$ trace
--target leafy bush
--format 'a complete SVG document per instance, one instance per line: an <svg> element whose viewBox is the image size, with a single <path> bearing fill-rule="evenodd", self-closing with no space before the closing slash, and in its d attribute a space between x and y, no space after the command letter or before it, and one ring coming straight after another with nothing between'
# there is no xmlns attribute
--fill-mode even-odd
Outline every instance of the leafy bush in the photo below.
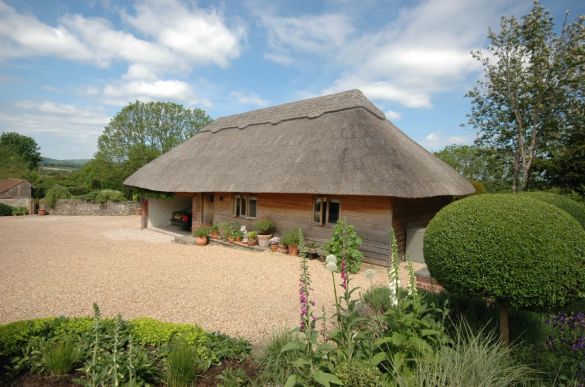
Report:
<svg viewBox="0 0 585 387"><path fill-rule="evenodd" d="M42 362L45 370L52 375L63 375L70 372L78 361L79 361L80 355L79 351L74 343L69 340L63 341L47 342L42 351Z"/></svg>
<svg viewBox="0 0 585 387"><path fill-rule="evenodd" d="M199 356L194 347L180 339L172 342L170 346L169 351L166 357L167 368L166 375L166 381L169 386L176 387L190 386L195 382L199 374L209 368L210 363Z"/></svg>
<svg viewBox="0 0 585 387"><path fill-rule="evenodd" d="M387 286L381 285L375 285L370 287L367 291L363 293L362 298L363 302L369 306L374 312L382 314L389 310L392 305L390 298L390 290Z"/></svg>
<svg viewBox="0 0 585 387"><path fill-rule="evenodd" d="M68 199L73 197L66 187L56 184L47 191L44 199L46 205L50 208L55 208L56 205L59 199Z"/></svg>
<svg viewBox="0 0 585 387"><path fill-rule="evenodd" d="M252 383L250 379L246 373L242 368L230 368L225 370L219 375L215 378L219 381L218 387L239 387L248 386Z"/></svg>
<svg viewBox="0 0 585 387"><path fill-rule="evenodd" d="M480 182L475 180L470 180L471 183L475 189L475 194L481 194L486 193L486 190L483 184L483 183Z"/></svg>
<svg viewBox="0 0 585 387"><path fill-rule="evenodd" d="M571 216L556 207L523 195L498 195L486 194L473 196L455 202L442 209L428 225L424 241L424 256L430 272L446 289L457 294L488 296L514 307L539 310L564 305L576 298L580 292L585 292L585 279L575 273L583 273L585 269L585 231Z"/></svg>
<svg viewBox="0 0 585 387"><path fill-rule="evenodd" d="M363 360L352 360L350 361L345 361L335 368L335 375L342 381L344 386L361 387L382 386L382 374L379 369L368 362Z"/></svg>
<svg viewBox="0 0 585 387"><path fill-rule="evenodd" d="M32 337L46 336L50 334L52 331L53 318L43 318L39 319L19 321L3 325L0 325L0 356L7 357L11 357L19 353L20 351Z"/></svg>
<svg viewBox="0 0 585 387"><path fill-rule="evenodd" d="M3 203L0 203L0 216L11 216L13 211L13 207Z"/></svg>
<svg viewBox="0 0 585 387"><path fill-rule="evenodd" d="M298 246L298 245L300 241L300 234L299 230L285 230L281 239L281 243L288 246Z"/></svg>
<svg viewBox="0 0 585 387"><path fill-rule="evenodd" d="M585 205L582 204L568 197L563 195L545 192L527 192L522 194L523 195L551 204L565 211L575 219L585 228Z"/></svg>
<svg viewBox="0 0 585 387"><path fill-rule="evenodd" d="M194 230L193 233L194 236L202 238L208 236L210 231L208 227L204 226L200 226Z"/></svg>
<svg viewBox="0 0 585 387"><path fill-rule="evenodd" d="M272 220L268 218L263 218L265 219L260 219L255 222L255 228L259 235L265 235L272 234L275 228L275 224Z"/></svg>
<svg viewBox="0 0 585 387"><path fill-rule="evenodd" d="M254 231L251 231L247 233L248 240L249 239L256 239L258 234Z"/></svg>
<svg viewBox="0 0 585 387"><path fill-rule="evenodd" d="M231 337L220 333L209 333L207 340L207 347L214 363L220 363L227 359L234 359L242 361L251 354L251 346L250 342L244 339Z"/></svg>
<svg viewBox="0 0 585 387"><path fill-rule="evenodd" d="M24 207L16 207L12 209L12 214L15 215L26 215L28 214L28 210Z"/></svg>
<svg viewBox="0 0 585 387"><path fill-rule="evenodd" d="M326 255L332 254L336 256L338 260L338 267L341 267L342 258L346 260L347 267L350 273L357 273L361 266L363 255L359 248L362 243L362 240L355 230L354 226L347 224L345 220L339 220L333 229L332 238L323 246L323 250L328 254Z"/></svg>
<svg viewBox="0 0 585 387"><path fill-rule="evenodd" d="M291 331L281 331L274 333L263 349L259 361L263 380L266 384L283 385L293 370L292 363L302 355L302 351L303 343L300 337ZM287 351L283 351L284 347L293 345L297 347Z"/></svg>
<svg viewBox="0 0 585 387"><path fill-rule="evenodd" d="M126 201L126 199L122 192L115 190L108 189L104 189L97 192L94 200L96 203L103 204L110 201L115 202L119 202Z"/></svg>
<svg viewBox="0 0 585 387"><path fill-rule="evenodd" d="M195 348L197 355L203 357L209 357L209 352L207 348L207 344L208 340L205 331L196 325L188 324L181 324L158 321L150 318L137 318L130 321L130 328L133 336L138 344L159 346L166 344L176 339L180 339Z"/></svg>

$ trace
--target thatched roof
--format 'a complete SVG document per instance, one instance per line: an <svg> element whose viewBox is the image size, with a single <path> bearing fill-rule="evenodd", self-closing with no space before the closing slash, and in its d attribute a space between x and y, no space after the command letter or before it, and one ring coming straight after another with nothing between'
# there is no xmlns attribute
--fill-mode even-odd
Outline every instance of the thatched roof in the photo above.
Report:
<svg viewBox="0 0 585 387"><path fill-rule="evenodd" d="M281 105L217 119L187 141L141 168L127 179L123 184L163 192L241 192L264 193L309 193L347 195L368 195L416 198L446 195L465 195L474 192L473 186L453 169L417 144L386 119L384 115L358 89Z"/></svg>

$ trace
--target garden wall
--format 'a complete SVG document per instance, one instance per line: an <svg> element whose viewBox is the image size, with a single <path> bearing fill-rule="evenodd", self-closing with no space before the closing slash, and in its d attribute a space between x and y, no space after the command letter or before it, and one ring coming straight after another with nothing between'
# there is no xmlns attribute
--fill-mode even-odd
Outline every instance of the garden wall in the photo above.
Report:
<svg viewBox="0 0 585 387"><path fill-rule="evenodd" d="M140 208L140 203L130 201L122 202L109 202L102 204L94 203L76 199L59 199L54 209L47 209L49 214L56 215L81 216L123 216L135 214L135 210Z"/></svg>
<svg viewBox="0 0 585 387"><path fill-rule="evenodd" d="M33 209L33 199L29 198L18 198L14 199L0 199L0 203L1 203L14 207L22 207L26 208L29 213L32 213Z"/></svg>

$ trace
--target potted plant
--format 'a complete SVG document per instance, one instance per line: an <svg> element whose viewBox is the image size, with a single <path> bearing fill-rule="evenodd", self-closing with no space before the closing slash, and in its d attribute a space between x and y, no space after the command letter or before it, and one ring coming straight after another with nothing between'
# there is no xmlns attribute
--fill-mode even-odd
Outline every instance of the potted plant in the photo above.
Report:
<svg viewBox="0 0 585 387"><path fill-rule="evenodd" d="M44 198L39 200L39 206L38 215L43 216L47 214L46 207L46 202Z"/></svg>
<svg viewBox="0 0 585 387"><path fill-rule="evenodd" d="M318 243L314 241L306 241L305 244L306 252L309 254L318 254L319 250L319 246L320 247Z"/></svg>
<svg viewBox="0 0 585 387"><path fill-rule="evenodd" d="M269 240L269 246L272 252L273 251L277 251L279 247L280 243L280 238L278 237L274 237Z"/></svg>
<svg viewBox="0 0 585 387"><path fill-rule="evenodd" d="M298 245L300 241L300 236L298 231L296 230L285 231L281 242L288 246L288 250L290 255L294 256L298 256Z"/></svg>
<svg viewBox="0 0 585 387"><path fill-rule="evenodd" d="M258 235L256 231L251 231L247 233L247 239L248 246L255 246L257 242L257 237Z"/></svg>
<svg viewBox="0 0 585 387"><path fill-rule="evenodd" d="M210 237L215 240L218 239L219 235L219 229L218 225L213 225L209 227L210 233Z"/></svg>
<svg viewBox="0 0 585 387"><path fill-rule="evenodd" d="M201 226L196 229L195 229L194 233L196 244L200 246L204 246L208 244L208 240L209 228L204 226Z"/></svg>
<svg viewBox="0 0 585 387"><path fill-rule="evenodd" d="M239 230L233 230L231 234L234 241L237 242L241 242L243 238L243 233Z"/></svg>
<svg viewBox="0 0 585 387"><path fill-rule="evenodd" d="M269 241L272 237L272 233L275 229L275 225L273 221L268 218L263 218L265 219L260 219L255 223L255 227L257 231L258 236L258 243L261 248L268 248L269 244Z"/></svg>

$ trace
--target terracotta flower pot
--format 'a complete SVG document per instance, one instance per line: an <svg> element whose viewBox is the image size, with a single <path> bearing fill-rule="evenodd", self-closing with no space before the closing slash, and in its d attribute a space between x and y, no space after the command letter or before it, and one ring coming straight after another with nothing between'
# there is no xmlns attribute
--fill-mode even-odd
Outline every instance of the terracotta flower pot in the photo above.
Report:
<svg viewBox="0 0 585 387"><path fill-rule="evenodd" d="M196 245L200 246L204 246L208 244L208 238L206 237L196 237L195 239Z"/></svg>
<svg viewBox="0 0 585 387"><path fill-rule="evenodd" d="M218 239L218 235L219 236L217 232L211 232L210 235L211 238L214 239Z"/></svg>
<svg viewBox="0 0 585 387"><path fill-rule="evenodd" d="M234 243L235 239L233 237L229 236L228 235L227 239L229 243Z"/></svg>
<svg viewBox="0 0 585 387"><path fill-rule="evenodd" d="M255 246L257 242L257 241L258 240L249 238L247 242L248 246Z"/></svg>
<svg viewBox="0 0 585 387"><path fill-rule="evenodd" d="M289 255L294 256L298 256L298 246L290 245L288 247Z"/></svg>
<svg viewBox="0 0 585 387"><path fill-rule="evenodd" d="M278 250L279 249L279 245L272 244L274 245L270 245L270 250L273 251L273 252Z"/></svg>
<svg viewBox="0 0 585 387"><path fill-rule="evenodd" d="M43 216L47 214L46 209L43 208L38 210L38 215Z"/></svg>

